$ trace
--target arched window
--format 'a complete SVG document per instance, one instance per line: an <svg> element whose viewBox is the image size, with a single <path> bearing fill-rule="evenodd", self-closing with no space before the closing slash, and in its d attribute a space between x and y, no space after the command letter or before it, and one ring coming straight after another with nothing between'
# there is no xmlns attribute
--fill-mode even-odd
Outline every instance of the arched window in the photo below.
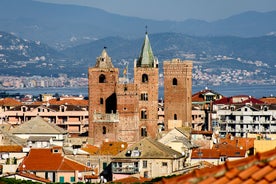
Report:
<svg viewBox="0 0 276 184"><path fill-rule="evenodd" d="M144 108L141 112L141 119L147 119L147 112Z"/></svg>
<svg viewBox="0 0 276 184"><path fill-rule="evenodd" d="M100 104L102 105L104 102L103 98L100 98Z"/></svg>
<svg viewBox="0 0 276 184"><path fill-rule="evenodd" d="M177 120L177 114L174 114L174 120Z"/></svg>
<svg viewBox="0 0 276 184"><path fill-rule="evenodd" d="M106 78L104 74L101 74L99 77L99 83L105 83L106 82Z"/></svg>
<svg viewBox="0 0 276 184"><path fill-rule="evenodd" d="M175 85L176 87L177 83L177 79L175 78L173 78L172 85Z"/></svg>
<svg viewBox="0 0 276 184"><path fill-rule="evenodd" d="M143 74L142 77L142 83L144 83L148 82L148 75L147 74Z"/></svg>
<svg viewBox="0 0 276 184"><path fill-rule="evenodd" d="M103 127L102 131L103 129L103 134L106 134L106 127L104 125Z"/></svg>

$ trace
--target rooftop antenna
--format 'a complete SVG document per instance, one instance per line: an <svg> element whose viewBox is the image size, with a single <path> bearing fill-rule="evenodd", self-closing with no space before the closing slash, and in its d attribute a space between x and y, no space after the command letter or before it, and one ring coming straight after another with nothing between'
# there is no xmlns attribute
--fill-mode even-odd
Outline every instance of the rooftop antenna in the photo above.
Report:
<svg viewBox="0 0 276 184"><path fill-rule="evenodd" d="M148 33L147 30L148 26L146 24L145 28L146 32L145 31L146 35Z"/></svg>

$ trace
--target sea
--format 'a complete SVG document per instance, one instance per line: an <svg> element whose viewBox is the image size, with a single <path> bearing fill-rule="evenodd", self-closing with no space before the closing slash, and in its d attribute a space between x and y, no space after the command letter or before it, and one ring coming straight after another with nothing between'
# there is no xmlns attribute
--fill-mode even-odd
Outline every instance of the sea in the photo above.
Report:
<svg viewBox="0 0 276 184"><path fill-rule="evenodd" d="M229 97L239 95L246 95L251 96L257 98L265 97L276 96L276 85L274 84L272 85L238 85L232 86L234 85L214 86L193 86L192 88L192 92L193 94L205 89L209 89L222 95L225 96ZM71 96L71 95L75 96L79 96L88 97L88 88L86 87L52 87L48 88L26 88L18 89L0 90L0 92L4 92L12 95L16 94L25 95L29 95L38 96L41 94L58 94L59 96L66 95ZM161 87L160 86L159 94L159 98L163 98L163 93L164 95L163 89L165 88Z"/></svg>

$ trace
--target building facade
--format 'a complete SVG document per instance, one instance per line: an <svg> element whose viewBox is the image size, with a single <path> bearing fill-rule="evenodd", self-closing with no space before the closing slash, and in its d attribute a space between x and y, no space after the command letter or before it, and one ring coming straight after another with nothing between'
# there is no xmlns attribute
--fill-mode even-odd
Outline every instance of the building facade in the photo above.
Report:
<svg viewBox="0 0 276 184"><path fill-rule="evenodd" d="M139 57L134 62L134 78L131 83L126 76L128 71L124 69L124 78L119 78L119 69L114 67L112 63L111 57L109 57L105 48L97 59L95 66L88 69L89 77L88 83L89 89L89 136L92 140L92 144L99 145L104 141L122 141L132 144L146 137L156 138L162 130L172 129L175 127L191 127L192 115L192 61L180 61L180 59L176 59L164 62L164 84L165 88L164 99L164 113L161 119L159 114L160 104L158 99L159 85L159 76L158 61L153 53L149 39L148 34L146 33Z"/></svg>
<svg viewBox="0 0 276 184"><path fill-rule="evenodd" d="M164 111L165 121L164 119L165 129L171 130L176 127L191 127L192 117L192 61L182 61L179 59L173 59L170 61L163 61L164 75Z"/></svg>

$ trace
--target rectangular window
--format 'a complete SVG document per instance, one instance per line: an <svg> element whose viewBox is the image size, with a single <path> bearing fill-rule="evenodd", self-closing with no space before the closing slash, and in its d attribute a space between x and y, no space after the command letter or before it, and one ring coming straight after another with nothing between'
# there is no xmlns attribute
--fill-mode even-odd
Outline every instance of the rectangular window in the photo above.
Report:
<svg viewBox="0 0 276 184"><path fill-rule="evenodd" d="M64 176L60 176L59 181L60 183L64 183Z"/></svg>
<svg viewBox="0 0 276 184"><path fill-rule="evenodd" d="M147 168L147 161L143 161L143 168Z"/></svg>
<svg viewBox="0 0 276 184"><path fill-rule="evenodd" d="M103 168L104 170L107 166L107 163L105 162L103 162Z"/></svg>
<svg viewBox="0 0 276 184"><path fill-rule="evenodd" d="M146 93L141 93L141 100L144 101L148 101L148 94Z"/></svg>
<svg viewBox="0 0 276 184"><path fill-rule="evenodd" d="M167 166L167 162L162 162L162 166Z"/></svg>
<svg viewBox="0 0 276 184"><path fill-rule="evenodd" d="M70 177L70 182L75 182L75 177L71 176L73 177Z"/></svg>

